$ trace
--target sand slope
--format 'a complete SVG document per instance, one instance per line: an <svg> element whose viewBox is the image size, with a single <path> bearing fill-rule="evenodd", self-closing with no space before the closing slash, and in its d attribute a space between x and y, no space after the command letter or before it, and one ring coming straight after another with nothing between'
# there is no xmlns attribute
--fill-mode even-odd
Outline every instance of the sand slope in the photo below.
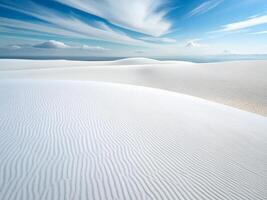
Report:
<svg viewBox="0 0 267 200"><path fill-rule="evenodd" d="M0 84L0 200L18 200L53 199L57 200L80 199L126 199L174 199L207 200L238 199L243 200L266 199L267 193L267 118L196 98L162 90L125 85L90 82L60 81L16 81L2 80Z"/></svg>
<svg viewBox="0 0 267 200"><path fill-rule="evenodd" d="M80 61L48 61L0 60L0 79L21 78L41 79L84 80L88 80L112 82L124 83L164 89L199 97L245 110L267 116L267 86L267 81L266 77L267 71L267 61L239 61L233 62L211 63L196 64L192 63L172 61L158 61L138 58L140 59L129 59L118 61L88 62ZM27 68L29 70L17 70ZM15 70L5 71L8 69L13 69Z"/></svg>

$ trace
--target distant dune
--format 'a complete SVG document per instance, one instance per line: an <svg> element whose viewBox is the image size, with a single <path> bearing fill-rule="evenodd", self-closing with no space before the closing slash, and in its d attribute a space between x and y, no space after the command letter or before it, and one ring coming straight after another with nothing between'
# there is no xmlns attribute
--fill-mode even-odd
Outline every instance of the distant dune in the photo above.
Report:
<svg viewBox="0 0 267 200"><path fill-rule="evenodd" d="M143 64L141 65L146 64L156 64L161 62L159 61L154 59L144 58L125 58L127 59L122 59L114 61L110 61L106 62L107 64L120 65L134 65Z"/></svg>
<svg viewBox="0 0 267 200"><path fill-rule="evenodd" d="M60 60L36 60L18 59L0 59L0 71L18 70L33 69L38 69L57 68L85 66L89 66L94 65L92 66L101 65L106 65L107 61L80 61Z"/></svg>
<svg viewBox="0 0 267 200"><path fill-rule="evenodd" d="M119 84L81 81L15 80L2 80L0 80L0 200L8 200L77 199L81 200L116 199L142 199L223 200L235 199L250 200L265 200L267 195L267 162L266 158L267 144L267 118L262 116L197 98L163 90ZM59 77L69 78L77 72L91 74L86 67L84 70L42 70L5 74L12 77L36 78L40 75L43 79ZM162 68L143 68L144 73L163 73ZM207 72L195 66L197 76L202 80ZM224 70L215 65L218 76L214 77L215 81ZM193 72L193 68L184 69L184 76ZM142 73L129 68L131 74ZM176 65L168 70L176 72ZM116 73L119 69L112 68L111 72ZM229 77L234 78L230 73Z"/></svg>
<svg viewBox="0 0 267 200"><path fill-rule="evenodd" d="M123 83L164 89L194 96L231 106L251 112L257 113L261 115L267 116L267 96L265 91L267 91L267 81L266 77L267 71L267 61L242 61L198 64L186 62L174 61L159 61L150 59L138 58L133 58L114 61L63 61L65 60L49 61L21 60L0 60L0 79L22 79L44 79L67 80L87 80L111 82Z"/></svg>

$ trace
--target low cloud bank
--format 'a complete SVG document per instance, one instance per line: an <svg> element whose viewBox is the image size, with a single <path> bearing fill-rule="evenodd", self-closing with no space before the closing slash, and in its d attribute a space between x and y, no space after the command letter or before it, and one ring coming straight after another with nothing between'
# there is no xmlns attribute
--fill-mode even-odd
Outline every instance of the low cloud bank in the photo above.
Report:
<svg viewBox="0 0 267 200"><path fill-rule="evenodd" d="M39 48L54 49L62 49L69 48L71 47L67 45L62 42L57 41L53 40L49 40L49 41L34 45L33 47L35 48Z"/></svg>
<svg viewBox="0 0 267 200"><path fill-rule="evenodd" d="M87 45L75 46L71 46L59 41L54 40L50 40L48 41L47 41L32 45L26 44L22 45L18 44L14 44L6 46L5 48L12 50L17 50L23 48L31 48L48 49L72 49L94 51L100 52L104 51L108 51L111 50L100 46L91 46Z"/></svg>

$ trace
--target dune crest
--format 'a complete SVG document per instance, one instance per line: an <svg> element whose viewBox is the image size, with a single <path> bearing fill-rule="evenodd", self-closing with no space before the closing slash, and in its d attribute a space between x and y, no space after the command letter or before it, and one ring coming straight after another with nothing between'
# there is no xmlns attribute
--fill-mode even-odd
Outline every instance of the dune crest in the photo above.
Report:
<svg viewBox="0 0 267 200"><path fill-rule="evenodd" d="M145 58L139 57L135 57L133 58L129 58L121 59L113 61L108 62L113 65L138 65L142 64L140 65L147 64L156 64L161 62L155 59Z"/></svg>

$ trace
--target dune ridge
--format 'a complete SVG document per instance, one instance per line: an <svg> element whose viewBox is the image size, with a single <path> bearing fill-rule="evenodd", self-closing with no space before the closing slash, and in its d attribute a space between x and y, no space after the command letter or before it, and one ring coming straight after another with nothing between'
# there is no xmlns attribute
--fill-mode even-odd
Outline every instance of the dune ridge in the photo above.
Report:
<svg viewBox="0 0 267 200"><path fill-rule="evenodd" d="M18 79L73 80L84 80L121 83L150 87L163 89L198 97L262 115L267 117L267 98L266 94L267 88L267 81L266 77L267 71L267 61L242 61L215 63L204 63L200 64L176 61L154 61L152 62L140 58L130 59L115 61L99 61L95 62L77 61L52 61L0 60L0 79Z"/></svg>
<svg viewBox="0 0 267 200"><path fill-rule="evenodd" d="M7 200L19 199L23 200L40 199L96 199L199 199L211 200L232 199L259 199L264 200L267 195L267 163L266 159L267 119L261 116L189 96L157 89L117 84L80 81L14 80L1 80L0 85L0 152L0 199Z"/></svg>
<svg viewBox="0 0 267 200"><path fill-rule="evenodd" d="M145 58L139 57L135 57L133 58L129 58L121 59L113 61L106 62L108 63L106 64L119 65L135 65L142 64L140 65L149 64L157 64L161 62L155 59Z"/></svg>

